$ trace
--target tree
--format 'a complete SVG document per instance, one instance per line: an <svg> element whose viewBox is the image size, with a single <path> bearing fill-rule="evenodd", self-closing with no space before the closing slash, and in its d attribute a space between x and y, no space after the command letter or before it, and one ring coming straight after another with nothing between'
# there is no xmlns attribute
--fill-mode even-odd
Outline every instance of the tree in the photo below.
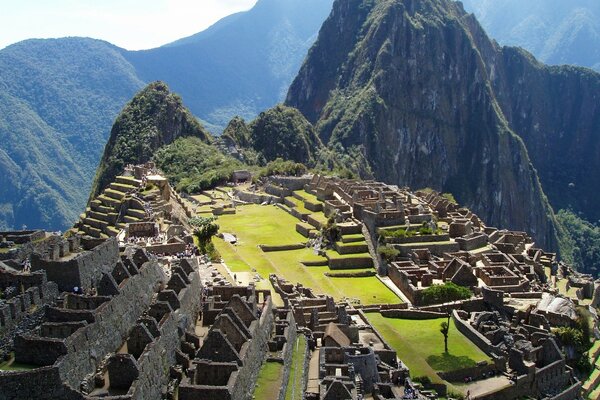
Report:
<svg viewBox="0 0 600 400"><path fill-rule="evenodd" d="M199 245L200 250L204 253L206 253L208 243L211 243L211 238L218 233L219 229L219 225L214 222L218 219L215 217L195 217L188 220L189 224L193 227L194 231L193 232L194 236L198 239Z"/></svg>
<svg viewBox="0 0 600 400"><path fill-rule="evenodd" d="M440 331L444 337L445 354L446 353L448 353L448 344L449 326L449 322L446 321L442 321L440 325Z"/></svg>
<svg viewBox="0 0 600 400"><path fill-rule="evenodd" d="M379 246L378 248L378 252L383 259L388 263L395 261L400 254L399 250L393 247L388 245L383 245L385 246Z"/></svg>

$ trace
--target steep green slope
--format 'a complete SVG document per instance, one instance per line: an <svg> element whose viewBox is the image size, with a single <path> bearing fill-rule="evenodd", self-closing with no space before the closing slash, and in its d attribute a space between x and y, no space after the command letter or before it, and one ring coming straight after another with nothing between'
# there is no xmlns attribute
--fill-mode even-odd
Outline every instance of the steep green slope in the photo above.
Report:
<svg viewBox="0 0 600 400"><path fill-rule="evenodd" d="M92 188L92 196L96 195L108 185L129 164L140 164L151 160L157 150L181 137L194 136L205 142L211 142L210 135L184 106L180 97L170 92L168 87L163 82L156 82L149 85L137 94L125 107L116 120L97 171L96 179Z"/></svg>
<svg viewBox="0 0 600 400"><path fill-rule="evenodd" d="M549 64L573 64L593 68L600 71L600 2L593 0L526 0L462 0L466 10L474 13L488 33L503 45L520 46L531 52L542 61Z"/></svg>
<svg viewBox="0 0 600 400"><path fill-rule="evenodd" d="M7 47L0 52L0 145L2 180L0 195L0 227L7 228L27 226L54 229L64 229L72 224L85 204L89 187L110 125L122 106L142 84L136 77L132 66L124 60L115 47L105 42L95 40L66 38L58 40L31 40Z"/></svg>
<svg viewBox="0 0 600 400"><path fill-rule="evenodd" d="M485 60L494 47L475 20L466 15L459 4L446 0L421 0L409 1L389 0L335 1L333 12L323 26L318 39L288 94L286 104L299 108L316 126L320 136L330 146L336 143L347 149L359 148L369 163L376 178L391 183L416 187L430 187L454 194L458 201L477 212L487 223L531 232L540 244L549 248L557 248L555 221L523 142L508 125L493 92Z"/></svg>

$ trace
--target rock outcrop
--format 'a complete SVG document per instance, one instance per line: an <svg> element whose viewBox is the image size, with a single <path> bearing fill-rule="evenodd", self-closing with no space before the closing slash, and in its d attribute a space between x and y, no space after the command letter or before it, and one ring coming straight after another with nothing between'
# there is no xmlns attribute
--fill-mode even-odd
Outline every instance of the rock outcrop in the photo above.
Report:
<svg viewBox="0 0 600 400"><path fill-rule="evenodd" d="M314 124L322 140L331 146L341 144L345 150L360 149L377 179L390 183L415 187L429 186L445 192L452 192L456 198L492 224L531 233L542 246L557 249L557 238L554 215L544 193L536 170L555 164L542 172L542 182L551 186L562 164L558 162L562 142L550 143L552 136L569 135L569 144L579 136L591 138L587 142L571 146L586 146L589 153L595 152L593 133L597 105L591 103L593 89L579 102L571 101L580 86L596 77L579 69L542 67L529 54L510 48L501 48L488 38L474 17L464 12L461 3L446 0L349 0L335 2L332 13L322 28L318 39L288 93L286 104L297 108ZM554 126L547 133L548 140L535 134L543 122L544 126ZM574 120L587 110L591 113L581 125ZM556 150L542 151L544 146L556 146ZM573 163L592 163L591 157ZM537 79L529 84L528 77L537 74ZM549 192L554 193L565 189L552 187Z"/></svg>

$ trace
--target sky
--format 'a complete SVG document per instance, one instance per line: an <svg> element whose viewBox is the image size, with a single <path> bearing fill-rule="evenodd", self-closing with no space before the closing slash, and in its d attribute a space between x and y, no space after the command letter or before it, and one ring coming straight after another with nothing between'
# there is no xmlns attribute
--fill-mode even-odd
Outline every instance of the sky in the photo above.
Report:
<svg viewBox="0 0 600 400"><path fill-rule="evenodd" d="M0 0L0 49L17 42L32 38L53 38L71 36L80 36L102 39L129 50L136 50L154 48L201 31L229 14L250 9L258 0L17 0Z"/></svg>

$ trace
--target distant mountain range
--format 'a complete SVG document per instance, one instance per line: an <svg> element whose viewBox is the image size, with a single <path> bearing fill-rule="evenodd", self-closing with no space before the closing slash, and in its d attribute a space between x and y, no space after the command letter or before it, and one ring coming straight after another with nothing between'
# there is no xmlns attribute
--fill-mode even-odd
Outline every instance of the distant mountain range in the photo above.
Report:
<svg viewBox="0 0 600 400"><path fill-rule="evenodd" d="M532 53L540 60L548 64L571 64L589 67L600 71L600 1L594 0L462 0L466 10L475 14L477 18L489 35L503 45L520 46Z"/></svg>
<svg viewBox="0 0 600 400"><path fill-rule="evenodd" d="M253 9L227 17L200 33L153 50L131 52L102 41L85 38L70 38L47 40L27 40L0 50L0 185L0 229L19 228L23 226L62 229L70 226L84 207L95 172L115 118L128 100L147 83L161 79L185 99L189 108L213 132L220 132L234 115L250 118L281 101L331 8L333 0L259 0Z"/></svg>

